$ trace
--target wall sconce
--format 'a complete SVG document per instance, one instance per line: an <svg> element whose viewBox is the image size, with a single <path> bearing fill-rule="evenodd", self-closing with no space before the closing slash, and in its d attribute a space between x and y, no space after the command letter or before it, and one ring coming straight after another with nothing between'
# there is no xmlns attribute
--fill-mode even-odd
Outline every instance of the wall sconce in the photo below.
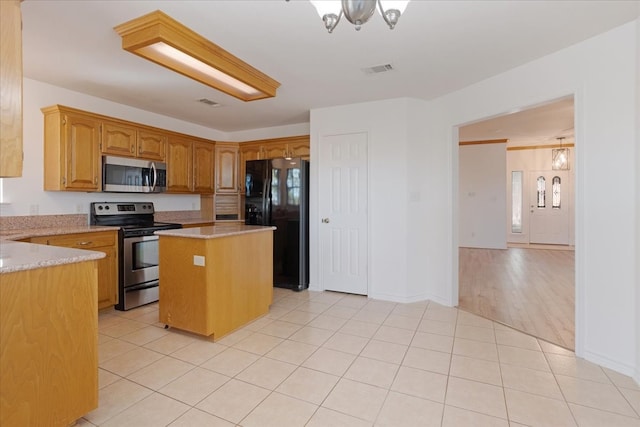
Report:
<svg viewBox="0 0 640 427"><path fill-rule="evenodd" d="M251 101L275 96L279 83L162 12L158 10L114 27L115 31L122 37L122 48L128 51L193 79L244 101Z"/></svg>
<svg viewBox="0 0 640 427"><path fill-rule="evenodd" d="M569 148L562 148L562 141L566 138L562 137L557 138L560 142L560 148L552 149L552 170L569 170Z"/></svg>

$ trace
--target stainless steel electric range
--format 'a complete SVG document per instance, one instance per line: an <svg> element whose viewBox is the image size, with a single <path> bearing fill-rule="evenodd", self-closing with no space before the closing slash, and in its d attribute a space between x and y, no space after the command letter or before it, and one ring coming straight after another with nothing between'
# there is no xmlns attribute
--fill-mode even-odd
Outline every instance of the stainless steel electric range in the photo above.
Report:
<svg viewBox="0 0 640 427"><path fill-rule="evenodd" d="M119 226L119 258L118 303L115 308L123 311L159 300L159 269L158 236L154 235L154 231L181 228L181 224L154 222L154 206L152 202L95 202L90 204L90 225Z"/></svg>

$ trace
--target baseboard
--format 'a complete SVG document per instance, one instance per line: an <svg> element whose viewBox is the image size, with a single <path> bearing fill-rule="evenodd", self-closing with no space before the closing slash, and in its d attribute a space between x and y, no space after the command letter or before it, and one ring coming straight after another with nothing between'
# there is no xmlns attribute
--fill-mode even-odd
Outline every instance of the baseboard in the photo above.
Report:
<svg viewBox="0 0 640 427"><path fill-rule="evenodd" d="M617 372L624 375L634 378L635 381L640 384L638 377L640 373L639 368L635 366L619 362L601 354L587 350L585 350L583 357L584 359Z"/></svg>

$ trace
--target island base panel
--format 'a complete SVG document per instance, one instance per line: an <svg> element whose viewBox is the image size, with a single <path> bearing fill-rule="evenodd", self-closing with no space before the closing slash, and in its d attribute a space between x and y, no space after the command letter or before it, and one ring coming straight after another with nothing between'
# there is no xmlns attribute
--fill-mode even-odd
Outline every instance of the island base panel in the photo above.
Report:
<svg viewBox="0 0 640 427"><path fill-rule="evenodd" d="M159 240L160 260L160 286L159 309L160 322L173 327L217 339L268 313L273 297L273 264L272 259L273 231L267 231L233 235L209 239L167 236L161 235ZM204 257L204 266L195 265L194 257Z"/></svg>
<svg viewBox="0 0 640 427"><path fill-rule="evenodd" d="M0 275L0 379L0 426L68 426L98 406L97 303L97 283L98 273L96 260L78 263L47 267L4 274Z"/></svg>

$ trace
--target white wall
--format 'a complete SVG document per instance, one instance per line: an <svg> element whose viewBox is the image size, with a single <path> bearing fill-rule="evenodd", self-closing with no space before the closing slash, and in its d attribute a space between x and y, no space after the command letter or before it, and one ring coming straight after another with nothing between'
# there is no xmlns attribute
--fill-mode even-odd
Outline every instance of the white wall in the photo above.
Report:
<svg viewBox="0 0 640 427"><path fill-rule="evenodd" d="M635 21L588 40L435 100L429 105L435 115L431 119L427 144L449 151L453 167L429 168L411 171L407 179L448 188L448 194L433 193L434 203L441 207L440 213L424 212L425 221L438 223L438 227L447 230L445 236L430 234L413 241L406 250L410 253L432 253L436 257L431 264L437 268L425 271L422 277L426 291L434 299L445 299L452 305L457 305L457 249L450 244L456 240L459 210L451 198L457 194L458 151L455 127L574 94L576 110L576 291L576 351L578 355L623 373L632 374L637 370L637 300L635 296L637 251L635 233L638 212L637 207L636 169L635 134L639 114L636 98L638 41ZM440 156L441 164L447 164L447 156ZM417 280L413 270L408 282ZM433 246L441 248L441 253L434 253ZM605 194L608 202L602 203Z"/></svg>
<svg viewBox="0 0 640 427"><path fill-rule="evenodd" d="M229 133L229 137L228 141L239 142L263 139L278 138L292 136L308 135L310 131L310 125L308 122L297 124L248 130Z"/></svg>
<svg viewBox="0 0 640 427"><path fill-rule="evenodd" d="M319 249L320 235L318 211L319 197L318 170L323 167L319 158L319 140L324 136L358 132L366 132L368 141L368 180L369 208L368 212L369 230L369 284L368 295L373 298L401 301L406 300L408 291L406 241L409 230L407 222L407 177L409 101L405 98L337 107L311 110L311 134L310 237L310 289L321 289Z"/></svg>
<svg viewBox="0 0 640 427"><path fill-rule="evenodd" d="M635 288L636 294L636 353L636 365L635 380L640 385L640 171L637 169L640 169L640 119L636 119L636 167L635 171L636 175L636 264L636 284ZM640 113L640 52L636 57L636 113ZM640 51L640 20L638 18L636 28L636 52ZM638 2L638 11L640 15L640 2Z"/></svg>
<svg viewBox="0 0 640 427"><path fill-rule="evenodd" d="M515 150L507 151L507 222L506 226L507 242L524 243L529 243L529 226L530 212L528 208L532 202L532 195L533 183L530 178L530 172L549 170L551 166L552 148L544 149ZM569 245L575 245L574 193L575 171L574 149L570 147L568 160L570 168L568 172L569 182L562 182L561 188L562 208L569 211ZM522 219L522 233L512 233L511 228L512 200L511 187L511 171L523 171L523 196Z"/></svg>
<svg viewBox="0 0 640 427"><path fill-rule="evenodd" d="M507 240L505 226L507 221L506 190L507 186L506 179L507 158L506 143L467 145L459 146L459 189L458 193L459 209L459 245L463 247L498 249L506 249Z"/></svg>
<svg viewBox="0 0 640 427"><path fill-rule="evenodd" d="M5 216L37 214L41 215L60 214L87 213L91 201L153 201L158 211L181 210L200 210L200 199L199 195L139 194L67 192L43 191L43 145L44 123L41 108L56 104L60 104L79 109L213 140L237 141L306 134L308 130L309 124L294 125L231 133L223 132L105 100L26 78L24 82L23 109L23 130L24 168L22 177L2 179L4 201L10 203L0 206L0 215Z"/></svg>

